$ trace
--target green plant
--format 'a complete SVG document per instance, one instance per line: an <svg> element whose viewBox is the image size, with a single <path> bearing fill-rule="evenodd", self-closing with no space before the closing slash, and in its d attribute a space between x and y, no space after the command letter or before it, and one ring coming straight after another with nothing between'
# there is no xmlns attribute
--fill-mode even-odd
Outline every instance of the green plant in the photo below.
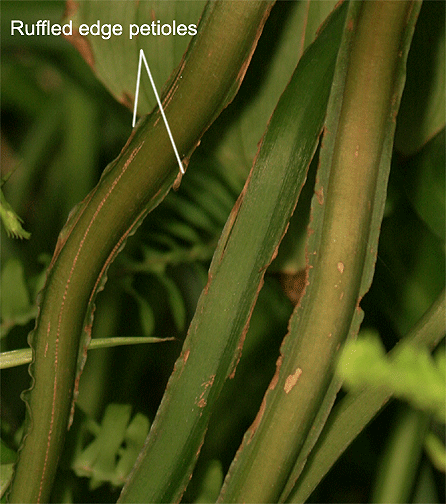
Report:
<svg viewBox="0 0 446 504"><path fill-rule="evenodd" d="M43 40L38 43L5 37L3 104L8 143L17 148L26 169L11 190L15 174L3 185L7 198L32 234L29 242L6 242L4 276L9 279L2 310L4 350L24 347L23 334L38 308L31 300L42 285L42 271L34 257L52 249L46 243L60 228L56 210L66 214L80 200L60 233L52 261L44 259L47 280L39 297L37 323L30 338L33 353L30 390L26 394L26 425L8 499L13 502L115 501L147 429L147 416L153 424L119 498L120 502L218 501L223 502L300 502L308 499L325 474L396 390L366 380L366 387L339 397L341 378L334 371L343 342L354 339L361 325L375 328L388 348L405 336L392 352L406 356L414 341L423 348L419 362L444 337L444 122L444 49L444 3L416 2L316 2L215 2L207 5L184 59L174 71L186 46L166 37L166 45L150 46L143 37L134 40L89 38L87 46L75 41L99 78L122 103L131 106L139 47L152 56L155 79L165 83L162 102L186 172L182 178L158 109L140 119L119 155L114 145L123 145L130 128L130 114L112 100L72 48ZM173 2L83 2L69 16L76 26L99 19L114 23L144 22L148 6L152 16L188 16L196 22L204 3ZM79 382L92 332L95 340L118 334L184 339L182 351L174 340L145 349L89 354L86 369ZM399 473L399 497L411 495L413 466ZM18 446L12 419L2 429L5 445ZM147 84L138 110L143 114L156 104ZM17 3L2 2L3 19L19 18ZM7 487L15 454L7 449L4 461ZM36 9L45 6L56 20L62 3L35 3ZM117 154L93 189L96 168ZM92 327L97 292L103 289L107 275L111 278L98 303L96 319ZM17 127L17 119L31 115L31 129ZM336 500L319 485L315 499ZM58 198L58 192L69 179L70 198ZM130 422L130 406L115 406L116 402L130 403L140 412ZM62 165L70 168L70 178L62 182ZM295 306L285 297L281 284L291 291ZM83 413L73 411L77 392ZM376 487L386 488L384 471ZM425 41L426 33L435 33L434 43ZM71 429L63 450L66 427L73 422ZM23 415L15 405L13 420ZM35 221L26 206L34 204ZM413 452L425 442L421 435Z"/></svg>

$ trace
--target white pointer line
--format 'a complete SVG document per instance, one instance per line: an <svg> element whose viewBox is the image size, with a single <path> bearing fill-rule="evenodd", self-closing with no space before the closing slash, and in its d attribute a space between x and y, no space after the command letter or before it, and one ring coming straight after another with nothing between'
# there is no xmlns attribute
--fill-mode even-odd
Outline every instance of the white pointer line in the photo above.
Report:
<svg viewBox="0 0 446 504"><path fill-rule="evenodd" d="M177 149L166 117L151 73L149 67L147 60L144 53L143 49L140 49L140 55L138 67L136 86L135 99L134 106L132 127L134 127L136 123L137 110L139 91L141 71L141 63L143 59L159 108L167 130L175 155L178 162L181 173L184 175L185 171L182 163Z"/></svg>

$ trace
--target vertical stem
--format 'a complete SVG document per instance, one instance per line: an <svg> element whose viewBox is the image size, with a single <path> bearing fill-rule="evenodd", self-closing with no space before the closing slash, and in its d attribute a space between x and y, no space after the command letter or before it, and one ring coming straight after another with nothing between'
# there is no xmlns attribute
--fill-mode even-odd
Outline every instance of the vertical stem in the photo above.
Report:
<svg viewBox="0 0 446 504"><path fill-rule="evenodd" d="M314 443L330 410L336 394L336 383L329 389L333 376L333 364L340 347L349 334L353 334L358 330L362 315L359 305L362 297L368 289L373 275L375 253L382 215L391 156L395 117L402 90L401 81L396 78L403 53L401 49L413 2L381 1L351 2L333 86L312 210L308 246L308 285L300 306L295 311L291 320L289 333L282 347L276 371L256 420L246 434L225 481L219 502L275 502L286 497L299 474L309 451Z"/></svg>

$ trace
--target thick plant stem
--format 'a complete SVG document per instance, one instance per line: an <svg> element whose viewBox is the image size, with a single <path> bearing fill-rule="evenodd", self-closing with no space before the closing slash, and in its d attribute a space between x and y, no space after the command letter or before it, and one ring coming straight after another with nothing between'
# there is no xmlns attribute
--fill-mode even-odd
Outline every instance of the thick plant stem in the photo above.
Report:
<svg viewBox="0 0 446 504"><path fill-rule="evenodd" d="M22 503L48 502L69 419L78 379L91 326L95 295L105 282L107 268L146 214L161 201L172 185L178 168L172 146L159 112L155 112L140 122L118 158L107 168L97 186L71 215L61 234L48 272L46 285L40 297L40 311L32 337L33 361L30 367L32 387L26 395L27 423L9 501ZM203 133L223 108L234 96L243 78L262 28L273 2L253 1L247 2L217 1L210 2L201 20L199 31L163 100L163 106L180 155L185 165Z"/></svg>
<svg viewBox="0 0 446 504"><path fill-rule="evenodd" d="M227 476L218 502L277 502L286 498L299 474L331 408L339 384L333 380L333 365L340 347L347 337L356 334L362 319L360 300L370 286L376 255L377 242L385 199L385 193L391 157L395 117L402 90L400 75L402 56L408 52L402 50L409 16L413 7L413 2L372 1L351 3L337 65L329 107L309 231L306 291L290 322L289 333L283 344L275 375L270 385L256 419L246 435Z"/></svg>

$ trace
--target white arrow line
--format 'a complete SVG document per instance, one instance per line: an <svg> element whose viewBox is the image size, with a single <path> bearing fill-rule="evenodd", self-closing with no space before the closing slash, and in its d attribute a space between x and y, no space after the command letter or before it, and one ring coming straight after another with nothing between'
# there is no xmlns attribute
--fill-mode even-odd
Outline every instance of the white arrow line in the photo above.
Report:
<svg viewBox="0 0 446 504"><path fill-rule="evenodd" d="M137 108L138 102L139 91L141 71L141 62L144 61L145 66L157 101L159 108L167 130L175 155L178 162L181 173L184 175L185 171L179 155L166 117L151 73L149 67L147 60L144 53L143 49L140 49L140 55L138 67L136 86L134 107L132 127L134 127L136 123Z"/></svg>

